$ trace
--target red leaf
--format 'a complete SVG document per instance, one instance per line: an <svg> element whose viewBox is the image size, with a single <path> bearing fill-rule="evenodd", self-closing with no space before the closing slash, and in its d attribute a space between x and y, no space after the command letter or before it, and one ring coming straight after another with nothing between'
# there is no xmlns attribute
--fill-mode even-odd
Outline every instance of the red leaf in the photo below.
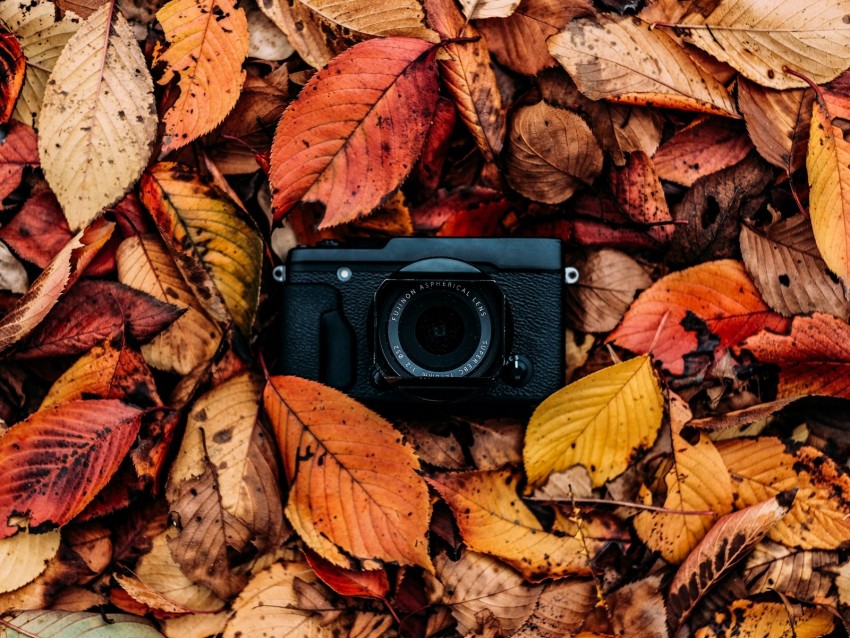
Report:
<svg viewBox="0 0 850 638"><path fill-rule="evenodd" d="M272 148L270 180L275 191L274 200L275 218L279 219L299 201L318 201L326 204L327 212L322 225L331 226L350 221L373 210L396 189L411 170L420 152L435 110L438 92L434 44L418 39L389 37L369 40L346 50L310 79L295 101L288 107L279 123Z"/></svg>
<svg viewBox="0 0 850 638"><path fill-rule="evenodd" d="M476 225L475 220L498 220L516 207L505 198L504 194L494 190L478 187L471 187L448 191L441 191L434 197L415 209L411 214L415 227L419 230L433 230L442 229L440 233L444 235L471 236L475 234L474 230L465 235L464 230ZM452 224L452 218L460 215L462 219ZM484 222L485 227L491 222ZM453 234L452 227L456 230Z"/></svg>
<svg viewBox="0 0 850 638"><path fill-rule="evenodd" d="M10 517L28 516L30 529L46 526L62 526L72 520L108 482L131 447L139 430L141 411L116 400L94 400L90 401L75 401L41 410L10 429L0 441L0 539L16 534L19 528L8 523Z"/></svg>
<svg viewBox="0 0 850 638"><path fill-rule="evenodd" d="M31 337L27 348L17 358L29 358L79 354L115 335L124 331L140 343L145 343L170 325L186 311L158 300L151 296L117 282L96 280L85 280L79 282L66 297L61 300Z"/></svg>
<svg viewBox="0 0 850 638"><path fill-rule="evenodd" d="M421 154L415 170L415 177L424 190L429 191L435 190L439 184L451 138L457 119L457 112L452 102L442 96L437 103L433 121L423 146Z"/></svg>
<svg viewBox="0 0 850 638"><path fill-rule="evenodd" d="M673 233L674 227L663 189L653 162L642 151L631 153L625 166L612 169L610 177L612 191L621 208L632 221L647 225L647 234L662 243L668 241Z"/></svg>
<svg viewBox="0 0 850 638"><path fill-rule="evenodd" d="M15 35L11 33L0 22L0 125L8 122L13 112L15 103L23 84L26 66L26 61L19 42Z"/></svg>
<svg viewBox="0 0 850 638"><path fill-rule="evenodd" d="M4 199L16 189L20 183L25 166L39 166L39 159L36 134L31 127L16 121L12 121L4 137L0 132L0 200Z"/></svg>
<svg viewBox="0 0 850 638"><path fill-rule="evenodd" d="M365 597L383 599L389 590L389 582L385 570L358 571L346 569L332 564L306 548L305 555L307 561L322 581L340 595L347 596Z"/></svg>
<svg viewBox="0 0 850 638"><path fill-rule="evenodd" d="M0 237L20 258L32 263L41 268L45 268L73 236L56 198L45 182L41 181L36 186L33 193L12 220L0 230Z"/></svg>

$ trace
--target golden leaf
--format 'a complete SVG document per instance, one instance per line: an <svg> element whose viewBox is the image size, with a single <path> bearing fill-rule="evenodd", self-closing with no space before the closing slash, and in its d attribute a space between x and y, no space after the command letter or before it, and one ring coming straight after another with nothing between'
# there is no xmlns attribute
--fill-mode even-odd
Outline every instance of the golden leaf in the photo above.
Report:
<svg viewBox="0 0 850 638"><path fill-rule="evenodd" d="M757 602L750 600L736 600L726 610L716 613L714 621L708 626L698 629L694 634L696 638L785 638L789 636L796 638L819 638L832 632L834 625L834 617L827 608L804 608L798 605L770 602Z"/></svg>
<svg viewBox="0 0 850 638"><path fill-rule="evenodd" d="M382 37L391 36L416 37L434 42L439 41L439 36L423 24L424 16L422 5L415 0L385 0L380 3L376 3L369 0L301 0L303 4L334 23L360 33Z"/></svg>
<svg viewBox="0 0 850 638"><path fill-rule="evenodd" d="M12 537L0 539L0 593L10 592L22 587L36 578L47 568L47 564L58 552L61 540L61 534L59 530L55 530L41 534L32 534L26 530L22 530Z"/></svg>

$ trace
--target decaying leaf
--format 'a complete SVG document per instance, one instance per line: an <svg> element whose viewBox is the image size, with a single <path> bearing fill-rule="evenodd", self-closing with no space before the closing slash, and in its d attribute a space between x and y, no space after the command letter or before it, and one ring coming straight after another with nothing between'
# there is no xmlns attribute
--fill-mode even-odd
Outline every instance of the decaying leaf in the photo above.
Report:
<svg viewBox="0 0 850 638"><path fill-rule="evenodd" d="M400 434L378 415L338 391L315 382L292 377L272 377L264 392L265 409L274 427L290 489L285 513L296 532L317 554L337 565L354 568L353 561L390 561L432 569L425 538L430 512L425 483L417 473L419 464L410 447L403 443Z"/></svg>
<svg viewBox="0 0 850 638"><path fill-rule="evenodd" d="M662 244L670 239L674 229L673 222L660 179L653 162L641 150L631 153L623 167L612 170L610 174L612 196L622 212L633 221L646 226L648 234Z"/></svg>
<svg viewBox="0 0 850 638"><path fill-rule="evenodd" d="M4 136L0 136L0 202L9 195L19 186L24 172L24 168L28 166L37 166L39 162L36 134L31 127L21 123L13 121L9 126Z"/></svg>
<svg viewBox="0 0 850 638"><path fill-rule="evenodd" d="M756 602L748 600L737 600L726 610L717 613L713 623L696 631L695 638L781 638L785 636L793 636L797 638L818 638L830 634L834 627L834 618L830 610L820 607L810 608L773 602Z"/></svg>
<svg viewBox="0 0 850 638"><path fill-rule="evenodd" d="M617 634L625 636L639 636L643 638L667 638L669 633L666 608L661 591L661 579L655 575L636 582L628 584L606 597L606 602L612 611L612 624Z"/></svg>
<svg viewBox="0 0 850 638"><path fill-rule="evenodd" d="M0 540L0 594L13 591L27 584L43 573L49 562L58 552L61 540L60 530L56 530L41 534L32 534L25 530L19 532L14 536Z"/></svg>
<svg viewBox="0 0 850 638"><path fill-rule="evenodd" d="M550 396L535 411L528 425L523 456L529 484L541 485L552 472L563 471L576 464L587 467L595 487L623 472L639 449L648 449L654 441L662 419L663 397L649 357L643 356L609 367L579 380Z"/></svg>
<svg viewBox="0 0 850 638"><path fill-rule="evenodd" d="M546 203L559 203L565 201L580 187L593 181L602 169L602 153L587 125L577 114L551 106L541 101L534 105L520 108L514 115L509 132L507 179L513 188L530 199Z"/></svg>
<svg viewBox="0 0 850 638"><path fill-rule="evenodd" d="M777 591L796 600L808 602L821 602L826 601L834 579L827 570L838 563L838 556L831 552L816 550L803 550L786 547L772 541L762 541L754 550L747 560L744 575L749 591L754 594L764 592Z"/></svg>
<svg viewBox="0 0 850 638"><path fill-rule="evenodd" d="M73 35L58 58L45 90L43 105L39 120L39 151L43 172L61 205L72 230L77 230L89 223L104 208L119 200L139 177L150 157L157 126L152 80L142 53L123 15L110 4L105 4L85 21L78 32Z"/></svg>
<svg viewBox="0 0 850 638"><path fill-rule="evenodd" d="M414 0L394 0L377 4L364 0L302 0L304 5L333 22L356 32L383 37L391 36L416 37L435 42L439 40L436 33L424 25L424 14L422 5Z"/></svg>
<svg viewBox="0 0 850 638"><path fill-rule="evenodd" d="M598 593L595 585L591 580L579 579L568 579L546 584L540 594L536 607L526 622L513 636L517 638L561 638L577 630L584 622L598 603Z"/></svg>
<svg viewBox="0 0 850 638"><path fill-rule="evenodd" d="M434 44L421 40L393 37L364 42L343 53L311 79L280 120L272 149L270 180L274 189L275 219L279 218L300 201L319 201L326 205L325 227L349 221L371 211L390 195L411 170L424 141L438 99Z"/></svg>

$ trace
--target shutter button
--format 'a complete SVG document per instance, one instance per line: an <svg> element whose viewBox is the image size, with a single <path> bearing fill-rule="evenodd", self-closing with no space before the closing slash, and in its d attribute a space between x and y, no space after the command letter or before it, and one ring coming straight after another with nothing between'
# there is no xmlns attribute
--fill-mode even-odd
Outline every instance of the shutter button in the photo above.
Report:
<svg viewBox="0 0 850 638"><path fill-rule="evenodd" d="M533 370L532 365L529 359L522 355L514 355L509 357L502 370L501 375L505 382L513 386L522 386L527 384L531 378Z"/></svg>

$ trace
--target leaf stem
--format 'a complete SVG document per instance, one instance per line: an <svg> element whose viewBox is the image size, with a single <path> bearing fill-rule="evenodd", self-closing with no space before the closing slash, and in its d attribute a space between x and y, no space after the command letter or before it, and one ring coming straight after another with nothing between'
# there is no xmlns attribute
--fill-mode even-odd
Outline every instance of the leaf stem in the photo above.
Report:
<svg viewBox="0 0 850 638"><path fill-rule="evenodd" d="M528 500L555 502L566 502L580 504L589 504L608 505L640 509L662 513L686 515L707 516L717 516L716 512L708 510L678 510L626 501L604 499L590 498L571 498L567 499L554 499L532 498Z"/></svg>

